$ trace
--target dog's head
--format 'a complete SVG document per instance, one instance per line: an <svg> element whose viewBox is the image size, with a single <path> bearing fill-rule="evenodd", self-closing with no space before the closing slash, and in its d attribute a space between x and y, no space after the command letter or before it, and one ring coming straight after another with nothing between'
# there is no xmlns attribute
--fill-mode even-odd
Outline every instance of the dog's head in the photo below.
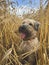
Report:
<svg viewBox="0 0 49 65"><path fill-rule="evenodd" d="M39 25L40 23L34 20L29 19L25 19L24 21L23 19L22 26L21 24L19 28L19 32L21 36L21 37L23 40L27 40L31 38L31 37L35 37L37 32L39 28Z"/></svg>

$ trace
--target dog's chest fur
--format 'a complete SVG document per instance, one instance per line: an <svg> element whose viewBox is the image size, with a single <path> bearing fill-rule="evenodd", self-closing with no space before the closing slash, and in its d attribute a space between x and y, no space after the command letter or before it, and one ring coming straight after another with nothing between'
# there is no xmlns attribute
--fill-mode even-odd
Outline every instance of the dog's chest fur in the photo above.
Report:
<svg viewBox="0 0 49 65"><path fill-rule="evenodd" d="M27 41L22 42L19 47L22 51L23 52L27 52L33 50L35 49L33 48L37 48L39 44L39 42L37 38Z"/></svg>
<svg viewBox="0 0 49 65"><path fill-rule="evenodd" d="M17 51L19 51L19 55L23 54L27 52L30 52L32 50L33 52L34 48L36 48L35 52L34 52L32 53L28 56L22 60L21 56L20 59L20 60L23 64L24 65L24 64L26 60L28 63L29 61L30 65L35 65L36 63L36 58L35 53L36 51L38 54L38 49L37 48L39 44L38 38L36 38L29 41L26 41L22 42L19 46L20 49ZM24 60L25 60L25 61L24 61Z"/></svg>

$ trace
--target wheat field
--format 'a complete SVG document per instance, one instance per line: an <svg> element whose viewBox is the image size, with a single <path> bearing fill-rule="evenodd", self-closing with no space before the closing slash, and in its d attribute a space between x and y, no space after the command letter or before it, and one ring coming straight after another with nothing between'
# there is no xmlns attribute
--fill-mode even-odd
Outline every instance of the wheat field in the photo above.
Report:
<svg viewBox="0 0 49 65"><path fill-rule="evenodd" d="M10 13L6 11L5 10L5 9L1 10L0 11L0 65L22 65L18 58L19 58L19 56L16 51L17 51L17 46L19 49L18 44L21 43L21 38L19 36L18 29L20 25L21 24L23 19L19 18L15 15L10 15ZM28 18L34 19L40 22L41 24L40 28L38 32L39 34L38 35L40 43L41 44L40 47L39 55L40 59L37 61L36 59L37 65L49 65L49 2L48 5L45 9L44 12L42 8L40 8L40 9L35 15L35 17L33 14L29 15L29 14L24 16L24 20L26 18ZM28 65L29 65L29 63L25 64Z"/></svg>

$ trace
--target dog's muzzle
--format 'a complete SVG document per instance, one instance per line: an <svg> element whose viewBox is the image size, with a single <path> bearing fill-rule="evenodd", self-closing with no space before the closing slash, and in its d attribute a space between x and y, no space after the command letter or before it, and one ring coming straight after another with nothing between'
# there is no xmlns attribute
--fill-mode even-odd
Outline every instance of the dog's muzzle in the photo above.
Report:
<svg viewBox="0 0 49 65"><path fill-rule="evenodd" d="M26 29L27 26L23 25L19 27L19 32L22 33L20 32L25 33Z"/></svg>
<svg viewBox="0 0 49 65"><path fill-rule="evenodd" d="M27 25L23 25L19 27L19 33L21 34L21 38L24 39L29 38L31 36L31 32L29 31L27 27L29 27Z"/></svg>

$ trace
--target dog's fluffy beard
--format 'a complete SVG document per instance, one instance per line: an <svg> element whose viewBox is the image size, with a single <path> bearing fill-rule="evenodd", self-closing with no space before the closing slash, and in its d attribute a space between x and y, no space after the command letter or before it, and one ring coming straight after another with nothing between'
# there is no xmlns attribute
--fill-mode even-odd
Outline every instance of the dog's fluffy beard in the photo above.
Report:
<svg viewBox="0 0 49 65"><path fill-rule="evenodd" d="M22 25L19 29L20 34L22 39L29 39L27 38L31 37L31 30L30 32L26 25Z"/></svg>

